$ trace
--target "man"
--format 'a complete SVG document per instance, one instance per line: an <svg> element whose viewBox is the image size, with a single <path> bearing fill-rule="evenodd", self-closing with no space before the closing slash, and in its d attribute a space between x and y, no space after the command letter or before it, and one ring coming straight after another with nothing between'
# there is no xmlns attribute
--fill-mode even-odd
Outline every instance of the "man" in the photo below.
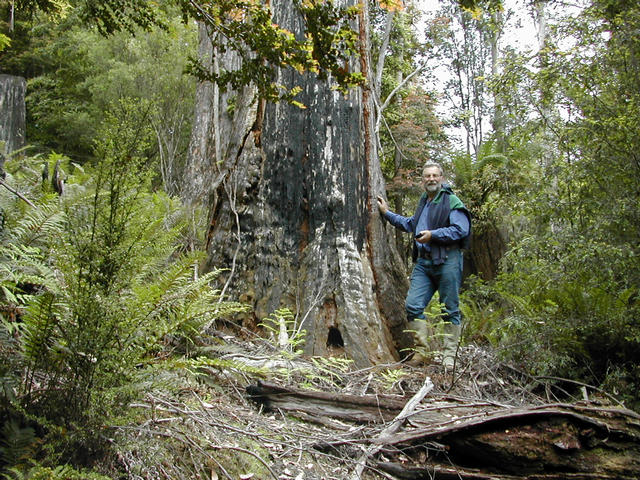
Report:
<svg viewBox="0 0 640 480"><path fill-rule="evenodd" d="M439 164L428 162L423 166L422 181L425 190L412 217L405 217L390 211L386 202L381 196L377 197L379 211L393 226L414 235L413 254L414 266L411 276L410 286L405 303L408 322L425 319L424 311L437 289L441 301L445 306L445 327L443 365L446 370L452 370L461 331L461 321L459 307L459 291L462 275L462 255L461 248L467 248L471 229L471 219L470 214L461 201L444 182L443 170Z"/></svg>

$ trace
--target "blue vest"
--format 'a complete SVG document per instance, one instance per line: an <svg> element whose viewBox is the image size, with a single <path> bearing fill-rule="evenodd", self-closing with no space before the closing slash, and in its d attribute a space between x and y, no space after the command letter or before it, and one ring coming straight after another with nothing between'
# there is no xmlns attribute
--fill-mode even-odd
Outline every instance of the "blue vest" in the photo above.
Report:
<svg viewBox="0 0 640 480"><path fill-rule="evenodd" d="M451 210L450 196L452 193L448 187L444 187L439 196L441 200L436 203L434 202L430 205L428 213L428 222L430 230L446 227L450 226L449 217ZM446 259L448 251L452 248L461 248L465 249L469 247L471 231L471 215L465 206L455 208L464 212L468 216L470 230L468 235L456 244L442 245L433 240L429 244L431 251L431 258L434 265L439 265L444 263ZM418 221L427 203L428 198L425 192L421 197L411 221L412 230L415 237ZM414 239L412 253L412 258L415 263L418 256L418 247Z"/></svg>

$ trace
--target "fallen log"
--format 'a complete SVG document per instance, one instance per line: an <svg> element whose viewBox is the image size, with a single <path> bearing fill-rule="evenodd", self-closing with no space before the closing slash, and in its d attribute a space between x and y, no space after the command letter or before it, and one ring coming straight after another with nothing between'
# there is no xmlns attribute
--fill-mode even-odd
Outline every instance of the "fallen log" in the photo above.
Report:
<svg viewBox="0 0 640 480"><path fill-rule="evenodd" d="M248 397L268 411L278 410L286 412L315 416L319 419L333 418L356 423L377 424L392 421L402 410L409 399L401 396L364 394L360 395L298 389L294 387L287 387L259 380L255 385L246 386ZM469 402L451 397L440 397L414 412L408 420L414 424L431 424L443 421L455 416L460 417L466 415L484 415L497 409L505 408L505 406L490 402Z"/></svg>
<svg viewBox="0 0 640 480"><path fill-rule="evenodd" d="M402 479L514 479L549 480L572 479L614 479L628 480L640 478L640 415L630 410L587 404L555 404L517 408L485 402L465 403L445 397L427 399L414 409L409 425L401 432L388 432L383 435L368 434L356 441L380 447L376 450L384 453L385 460L370 458L369 465ZM371 428L382 428L399 413L408 399L367 395L362 396L300 390L263 383L247 390L252 398L267 407L292 412L305 412L314 416L326 416L356 422L383 423ZM332 447L324 443L319 448Z"/></svg>
<svg viewBox="0 0 640 480"><path fill-rule="evenodd" d="M393 420L406 404L407 399L396 396L367 395L340 394L318 391L304 390L281 386L266 382L260 381L255 385L251 385L246 388L249 398L261 405L267 410L280 410L288 412L301 412L322 418L326 417L360 423L382 423Z"/></svg>
<svg viewBox="0 0 640 480"><path fill-rule="evenodd" d="M455 465L472 468L479 468L494 475L510 475L519 478L561 479L566 478L594 479L603 478L640 479L640 416L634 412L623 409L606 409L577 405L549 405L527 409L511 409L490 414L483 418L474 418L442 425L434 425L376 440L387 445L394 445L406 453L418 451L430 442L436 441L447 446L446 457ZM422 475L429 470L425 466ZM423 478L416 476L403 478Z"/></svg>
<svg viewBox="0 0 640 480"><path fill-rule="evenodd" d="M433 465L428 468L412 466L400 463L386 462L378 462L375 466L376 469L391 474L395 478L406 480L521 480L561 480L624 480L635 477L620 477L616 475L610 475L602 473L592 473L594 474L561 472L555 473L544 473L525 475L496 474L495 472L483 472L482 470L440 465Z"/></svg>

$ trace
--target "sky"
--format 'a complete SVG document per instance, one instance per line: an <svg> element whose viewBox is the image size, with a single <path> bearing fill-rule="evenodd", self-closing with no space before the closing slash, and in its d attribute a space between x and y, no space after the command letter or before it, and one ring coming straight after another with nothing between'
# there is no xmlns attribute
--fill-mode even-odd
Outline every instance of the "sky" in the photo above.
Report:
<svg viewBox="0 0 640 480"><path fill-rule="evenodd" d="M526 0L504 0L505 10L511 12L507 30L505 31L504 42L508 42L509 44L523 49L530 48L534 48L537 44L536 30L531 10L527 5ZM442 0L413 0L413 2L421 11L425 12L427 16L431 15L439 9L443 2Z"/></svg>

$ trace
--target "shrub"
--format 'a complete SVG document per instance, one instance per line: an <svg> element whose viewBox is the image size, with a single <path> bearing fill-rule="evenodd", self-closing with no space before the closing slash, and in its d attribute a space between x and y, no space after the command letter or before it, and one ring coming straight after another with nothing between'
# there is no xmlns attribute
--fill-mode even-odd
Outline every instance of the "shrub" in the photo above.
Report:
<svg viewBox="0 0 640 480"><path fill-rule="evenodd" d="M19 309L20 324L3 319L3 336L14 338L13 347L2 351L2 360L19 367L16 374L1 370L9 377L2 383L7 387L2 406L10 413L1 418L4 425L16 420L18 428L35 428L38 436L46 435L49 461L61 455L79 465L98 459L108 445L105 429L153 379L153 363L164 339L171 335L190 340L219 316L237 311L241 305L220 301L219 292L210 286L219 272L215 271L194 278L194 267L202 257L199 253L181 253L180 237L182 226L179 204L164 194L151 192L146 150L149 144L145 105L125 101L117 105L106 121L95 149L99 162L66 179L74 186L60 199L45 197L6 233L2 243L8 246L0 262L2 305ZM26 282L34 287L28 293L24 288Z"/></svg>

